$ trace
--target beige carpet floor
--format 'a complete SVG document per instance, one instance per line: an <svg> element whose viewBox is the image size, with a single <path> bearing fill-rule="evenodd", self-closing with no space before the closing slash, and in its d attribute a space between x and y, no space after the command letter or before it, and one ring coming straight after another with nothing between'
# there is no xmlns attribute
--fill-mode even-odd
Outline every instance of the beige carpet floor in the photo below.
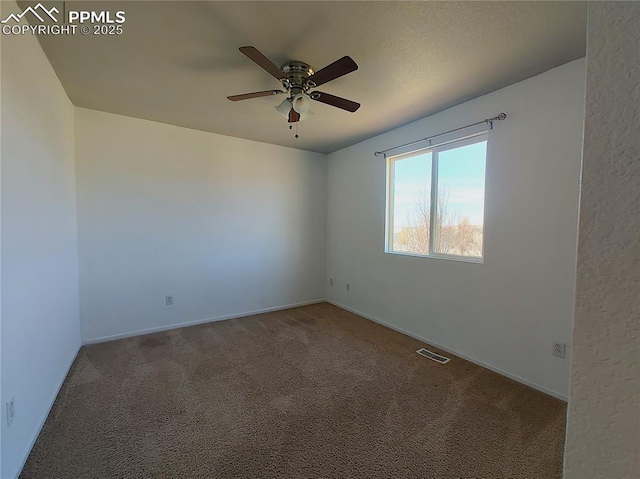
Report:
<svg viewBox="0 0 640 479"><path fill-rule="evenodd" d="M566 404L456 357L443 366L414 353L423 343L325 303L132 338L82 348L67 378L20 477L45 479L124 478L507 478L561 478Z"/></svg>

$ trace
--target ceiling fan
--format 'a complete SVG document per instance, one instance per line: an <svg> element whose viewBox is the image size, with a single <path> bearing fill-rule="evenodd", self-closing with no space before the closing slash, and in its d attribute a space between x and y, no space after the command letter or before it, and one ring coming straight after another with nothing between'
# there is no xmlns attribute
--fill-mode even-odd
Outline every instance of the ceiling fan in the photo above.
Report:
<svg viewBox="0 0 640 479"><path fill-rule="evenodd" d="M315 71L309 64L299 61L291 61L286 63L279 68L258 50L251 45L238 48L241 52L282 83L282 87L286 90L271 90L228 96L227 98L232 101L238 101L287 93L287 98L279 105L275 109L288 119L288 123L296 123L312 115L310 99L354 113L360 107L359 103L326 93L314 90L317 87L354 71L358 69L358 65L348 56L343 57L318 71Z"/></svg>

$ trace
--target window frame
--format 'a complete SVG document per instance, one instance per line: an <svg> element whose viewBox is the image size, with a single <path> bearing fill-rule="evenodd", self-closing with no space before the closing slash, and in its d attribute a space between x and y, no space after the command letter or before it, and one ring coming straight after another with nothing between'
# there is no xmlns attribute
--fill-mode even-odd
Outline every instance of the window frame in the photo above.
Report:
<svg viewBox="0 0 640 479"><path fill-rule="evenodd" d="M439 259L480 264L484 264L485 250L485 223L484 218L482 225L482 249L481 256L467 256L435 252L436 222L431 219L437 217L438 177L439 153L450 150L486 141L484 186L483 208L483 219L486 213L486 171L488 156L489 131L479 132L434 144L421 148L386 157L385 232L385 244L384 253L405 256ZM394 165L396 161L421 155L431 153L430 215L429 234L429 254L425 255L411 252L393 251L393 243L394 228L393 226L395 187L395 170Z"/></svg>

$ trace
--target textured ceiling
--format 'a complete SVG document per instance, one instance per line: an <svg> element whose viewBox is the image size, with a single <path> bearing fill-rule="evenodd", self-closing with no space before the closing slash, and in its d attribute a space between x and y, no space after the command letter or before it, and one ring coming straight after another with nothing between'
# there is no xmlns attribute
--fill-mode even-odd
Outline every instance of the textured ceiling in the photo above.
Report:
<svg viewBox="0 0 640 479"><path fill-rule="evenodd" d="M586 4L582 2L154 2L95 2L67 2L67 9L126 11L123 36L41 36L39 40L71 100L78 106L233 136L321 152L331 152L419 118L505 86L585 55ZM283 97L266 97L235 103L226 100L227 95L278 88L280 84L237 50L241 45L254 45L278 65L290 60L303 60L318 69L347 54L357 62L360 70L322 86L323 91L360 102L363 106L354 114L314 102L315 116L299 124L297 140L285 121L273 108Z"/></svg>

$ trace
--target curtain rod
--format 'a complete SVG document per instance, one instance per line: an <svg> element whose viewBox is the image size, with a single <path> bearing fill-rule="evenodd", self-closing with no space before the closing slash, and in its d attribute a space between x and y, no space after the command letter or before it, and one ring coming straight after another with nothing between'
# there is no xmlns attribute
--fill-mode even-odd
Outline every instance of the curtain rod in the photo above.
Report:
<svg viewBox="0 0 640 479"><path fill-rule="evenodd" d="M496 116L492 118L488 118L484 120L474 123L458 128L434 135L429 137L404 144L384 150L375 152L374 155L378 156L381 154L385 154L390 151L422 142L430 142L431 140L444 135L462 130L485 123L490 125L490 129L494 128L493 127L493 121L502 121L506 119L506 113L501 113Z"/></svg>

